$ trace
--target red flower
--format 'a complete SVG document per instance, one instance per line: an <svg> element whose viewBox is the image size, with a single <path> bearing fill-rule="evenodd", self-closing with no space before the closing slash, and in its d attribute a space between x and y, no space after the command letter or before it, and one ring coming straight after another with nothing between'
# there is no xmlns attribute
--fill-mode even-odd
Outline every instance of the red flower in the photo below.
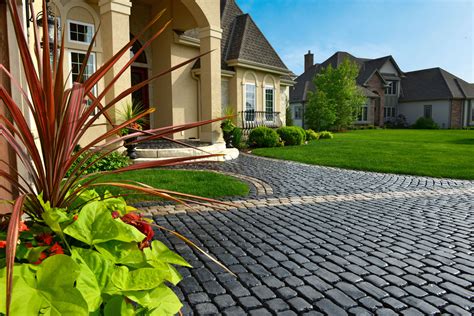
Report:
<svg viewBox="0 0 474 316"><path fill-rule="evenodd" d="M145 241L150 241L152 240L154 236L154 232L150 224L143 220L142 219L138 214L132 213L128 213L121 218L124 222L135 227L146 236L144 240Z"/></svg>
<svg viewBox="0 0 474 316"><path fill-rule="evenodd" d="M51 234L45 233L39 234L36 238L38 241L43 243L47 245L51 245L53 241L53 238Z"/></svg>
<svg viewBox="0 0 474 316"><path fill-rule="evenodd" d="M78 214L77 214L73 216L73 220L76 221L77 221L78 217Z"/></svg>
<svg viewBox="0 0 474 316"><path fill-rule="evenodd" d="M49 250L50 254L51 257L51 255L64 254L63 248L56 242Z"/></svg>
<svg viewBox="0 0 474 316"><path fill-rule="evenodd" d="M140 221L141 219L141 217L137 214L133 213L129 213L125 215L120 219L126 223L131 224L136 221Z"/></svg>
<svg viewBox="0 0 474 316"><path fill-rule="evenodd" d="M38 260L39 261L34 262L33 264L37 265L41 264L42 261L48 257L46 253L45 252L41 252L40 256Z"/></svg>
<svg viewBox="0 0 474 316"><path fill-rule="evenodd" d="M120 213L117 211L113 211L112 213L112 217L115 219L119 217L120 217Z"/></svg>
<svg viewBox="0 0 474 316"><path fill-rule="evenodd" d="M23 221L20 221L19 228L19 232L28 231L29 231L29 229Z"/></svg>
<svg viewBox="0 0 474 316"><path fill-rule="evenodd" d="M6 241L0 241L0 249L7 247L6 246Z"/></svg>

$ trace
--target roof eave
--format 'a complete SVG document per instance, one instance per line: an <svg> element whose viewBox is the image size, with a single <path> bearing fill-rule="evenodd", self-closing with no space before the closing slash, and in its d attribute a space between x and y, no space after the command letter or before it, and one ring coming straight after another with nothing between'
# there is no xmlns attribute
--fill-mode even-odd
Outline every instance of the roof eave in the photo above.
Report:
<svg viewBox="0 0 474 316"><path fill-rule="evenodd" d="M273 73L281 75L290 75L291 71L285 68L283 68L267 65L261 63L240 59L235 59L231 60L227 61L228 66L233 67L241 67L264 71Z"/></svg>

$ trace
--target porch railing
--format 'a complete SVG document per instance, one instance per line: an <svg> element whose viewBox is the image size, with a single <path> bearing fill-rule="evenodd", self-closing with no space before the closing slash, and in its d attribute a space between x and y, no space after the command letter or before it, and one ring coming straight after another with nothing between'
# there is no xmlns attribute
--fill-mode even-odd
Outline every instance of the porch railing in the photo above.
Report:
<svg viewBox="0 0 474 316"><path fill-rule="evenodd" d="M282 122L280 116L280 112L253 111L242 111L244 112L239 112L241 127L244 133L244 134L248 134L251 130L257 127L264 126L271 128L278 128L282 126Z"/></svg>

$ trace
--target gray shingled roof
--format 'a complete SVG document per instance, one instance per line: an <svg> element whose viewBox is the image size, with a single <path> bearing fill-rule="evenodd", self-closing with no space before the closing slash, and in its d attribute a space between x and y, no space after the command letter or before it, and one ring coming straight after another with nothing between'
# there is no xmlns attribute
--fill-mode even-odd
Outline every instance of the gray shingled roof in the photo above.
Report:
<svg viewBox="0 0 474 316"><path fill-rule="evenodd" d="M315 75L330 65L334 68L337 68L346 58L360 66L359 74L356 80L357 83L366 97L376 97L376 95L363 87L363 86L371 76L383 66L387 60L391 60L397 69L402 73L391 56L387 56L375 59L358 58L346 52L337 52L320 64L316 64L311 67L301 75L295 79L296 84L290 92L290 102L299 102L306 101L308 91L314 91L315 87L312 81Z"/></svg>
<svg viewBox="0 0 474 316"><path fill-rule="evenodd" d="M400 98L400 102L447 99L458 98L474 98L474 84L471 84L452 74L440 68L430 68L406 73L406 77L402 79L401 83L402 91L401 89L402 94Z"/></svg>
<svg viewBox="0 0 474 316"><path fill-rule="evenodd" d="M221 43L221 68L224 70L234 70L228 65L228 61L235 60L259 63L264 66L275 67L290 72L284 63L253 20L250 15L243 13L234 0L220 0L221 10L221 27L223 31ZM200 68L199 60L193 68Z"/></svg>

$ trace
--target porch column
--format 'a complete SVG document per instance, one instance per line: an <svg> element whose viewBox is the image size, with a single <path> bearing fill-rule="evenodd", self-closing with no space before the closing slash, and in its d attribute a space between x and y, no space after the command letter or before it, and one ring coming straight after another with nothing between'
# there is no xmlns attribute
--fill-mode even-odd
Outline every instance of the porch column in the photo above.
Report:
<svg viewBox="0 0 474 316"><path fill-rule="evenodd" d="M99 4L101 19L101 33L103 48L102 63L108 60L125 45L130 41L130 16L132 3L128 0L100 0ZM126 89L131 86L131 78L130 69L127 69L116 82L105 98L105 105ZM106 85L111 82L112 78L117 75L120 70L130 58L130 54L126 53L106 75L104 84ZM126 99L115 106L116 110L120 109L130 98ZM114 120L117 118L117 111L110 111L110 114Z"/></svg>
<svg viewBox="0 0 474 316"><path fill-rule="evenodd" d="M0 0L0 64L3 64L8 70L10 67L8 37L9 36L7 22L7 6L5 0ZM0 137L0 157L15 168L14 164L16 160L13 152L3 137ZM0 84L10 92L10 79L2 71L0 74ZM13 195L2 189L0 189L0 200L11 200ZM10 212L12 208L5 204L0 204L0 214ZM4 115L8 117L9 115L5 105L0 100L0 114ZM0 178L0 184L11 190L14 188L4 178ZM1 163L0 165L0 169L9 172L8 167ZM14 36L14 32L10 30L11 36Z"/></svg>
<svg viewBox="0 0 474 316"><path fill-rule="evenodd" d="M222 32L221 27L209 26L200 29L199 36L201 43L200 53L211 52L201 58L201 120L207 120L222 117L221 108L221 44ZM223 142L220 127L220 122L201 127L200 132L200 140L213 143Z"/></svg>

